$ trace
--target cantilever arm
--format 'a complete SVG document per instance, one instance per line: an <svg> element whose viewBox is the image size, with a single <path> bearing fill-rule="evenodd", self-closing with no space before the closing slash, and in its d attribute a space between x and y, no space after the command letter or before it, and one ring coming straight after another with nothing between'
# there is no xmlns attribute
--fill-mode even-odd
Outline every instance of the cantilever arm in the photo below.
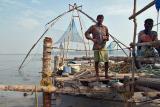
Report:
<svg viewBox="0 0 160 107"><path fill-rule="evenodd" d="M27 59L31 52L38 43L42 38L48 31L50 28L51 27L52 27L53 24L50 23L55 22L53 21L57 20L64 15L76 9L74 8L70 10L61 14L46 24L46 25L51 24L51 26L46 29L44 32L36 42L31 48L25 57L20 66L18 70L20 72L21 69L26 59Z"/></svg>

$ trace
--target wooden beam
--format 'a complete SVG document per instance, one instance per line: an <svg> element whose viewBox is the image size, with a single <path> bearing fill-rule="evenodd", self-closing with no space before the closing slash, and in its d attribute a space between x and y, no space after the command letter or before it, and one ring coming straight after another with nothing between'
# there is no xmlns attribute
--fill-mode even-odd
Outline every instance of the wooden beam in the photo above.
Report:
<svg viewBox="0 0 160 107"><path fill-rule="evenodd" d="M146 46L144 45L151 46L160 46L160 40L156 40L158 41L146 42L140 43L136 43L136 46Z"/></svg>
<svg viewBox="0 0 160 107"><path fill-rule="evenodd" d="M153 1L147 5L136 13L130 16L129 19L129 20L133 19L140 14L155 4L155 1Z"/></svg>
<svg viewBox="0 0 160 107"><path fill-rule="evenodd" d="M35 86L36 85L0 85L0 91L10 91L25 92L48 92L53 93L51 92L55 93L68 94L80 94L95 93L104 93L112 91L110 89L110 88L105 87L101 88L103 87L90 88L82 86L80 86L77 88L67 87L61 88L57 88L53 86L54 87L52 87L36 86L36 89Z"/></svg>
<svg viewBox="0 0 160 107"><path fill-rule="evenodd" d="M160 79L158 78L139 78L136 80L136 84L140 86L151 88L151 89L160 91L160 86L159 88L160 84Z"/></svg>
<svg viewBox="0 0 160 107"><path fill-rule="evenodd" d="M0 85L0 91L11 91L26 92L55 92L56 88L54 87L47 88L47 87L42 86L28 85Z"/></svg>
<svg viewBox="0 0 160 107"><path fill-rule="evenodd" d="M160 57L155 57L157 58L153 57L148 58L140 57L136 57L136 61L144 62L149 63L160 63Z"/></svg>
<svg viewBox="0 0 160 107"><path fill-rule="evenodd" d="M151 88L138 85L136 85L135 88L139 90L137 91L144 92L160 92L157 90L151 89Z"/></svg>
<svg viewBox="0 0 160 107"><path fill-rule="evenodd" d="M130 57L116 56L118 57L114 56L110 56L109 59L109 60L118 61L123 61L127 62L132 60L132 58Z"/></svg>

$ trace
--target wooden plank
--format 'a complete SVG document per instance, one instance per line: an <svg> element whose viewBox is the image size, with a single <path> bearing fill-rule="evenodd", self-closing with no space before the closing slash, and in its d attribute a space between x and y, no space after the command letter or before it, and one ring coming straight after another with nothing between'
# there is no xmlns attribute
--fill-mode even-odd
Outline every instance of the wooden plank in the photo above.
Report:
<svg viewBox="0 0 160 107"><path fill-rule="evenodd" d="M97 81L109 81L111 79L107 79L104 77L99 77L99 79L96 78L96 77L93 77L89 78L79 79L79 81L94 82Z"/></svg>
<svg viewBox="0 0 160 107"><path fill-rule="evenodd" d="M139 90L137 91L144 92L158 92L158 90L151 89L151 88L138 85L136 85L135 88Z"/></svg>
<svg viewBox="0 0 160 107"><path fill-rule="evenodd" d="M131 78L132 74L130 73L125 73L121 74L115 73L117 74L109 74L111 80L112 79L122 79L127 76L130 78ZM56 77L55 80L58 81L74 81L76 78L73 77L75 76L72 75L68 77ZM91 76L91 77L84 78L86 77L82 78L81 76L81 78L77 78L77 79L77 80L84 81L92 82L97 80L95 76ZM100 77L99 81L105 81L105 79L104 74L100 73ZM140 74L135 74L135 78L136 78L140 77L138 75Z"/></svg>

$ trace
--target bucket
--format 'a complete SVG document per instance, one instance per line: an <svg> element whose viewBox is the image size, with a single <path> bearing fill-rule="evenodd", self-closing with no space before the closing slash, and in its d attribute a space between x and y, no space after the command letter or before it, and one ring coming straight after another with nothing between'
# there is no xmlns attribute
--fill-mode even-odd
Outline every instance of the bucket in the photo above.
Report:
<svg viewBox="0 0 160 107"><path fill-rule="evenodd" d="M63 73L69 73L70 75L71 71L71 67L65 66L63 68Z"/></svg>
<svg viewBox="0 0 160 107"><path fill-rule="evenodd" d="M80 72L80 65L82 64L68 64L71 68L72 75L73 74L77 72Z"/></svg>

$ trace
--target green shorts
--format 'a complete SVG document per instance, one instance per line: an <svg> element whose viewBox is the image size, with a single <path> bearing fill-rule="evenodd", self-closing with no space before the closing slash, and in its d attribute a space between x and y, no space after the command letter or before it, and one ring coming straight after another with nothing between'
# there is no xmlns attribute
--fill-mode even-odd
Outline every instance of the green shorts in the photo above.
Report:
<svg viewBox="0 0 160 107"><path fill-rule="evenodd" d="M98 51L96 49L94 52L94 58L95 62L108 62L109 58L108 60L108 53L106 49L104 48L102 48L102 49Z"/></svg>

